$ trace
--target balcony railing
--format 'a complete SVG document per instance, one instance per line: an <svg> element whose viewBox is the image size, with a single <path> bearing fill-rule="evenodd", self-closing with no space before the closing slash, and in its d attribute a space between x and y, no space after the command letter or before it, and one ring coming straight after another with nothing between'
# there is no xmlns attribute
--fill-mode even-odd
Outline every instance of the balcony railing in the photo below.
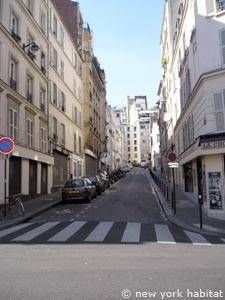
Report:
<svg viewBox="0 0 225 300"><path fill-rule="evenodd" d="M33 100L32 94L28 92L27 95L27 102L28 100L31 104L32 102L32 98Z"/></svg>
<svg viewBox="0 0 225 300"><path fill-rule="evenodd" d="M17 88L17 83L15 79L11 78L10 79L10 87L14 90L18 89Z"/></svg>
<svg viewBox="0 0 225 300"><path fill-rule="evenodd" d="M17 43L21 41L21 37L13 30L12 29L11 34L12 36Z"/></svg>

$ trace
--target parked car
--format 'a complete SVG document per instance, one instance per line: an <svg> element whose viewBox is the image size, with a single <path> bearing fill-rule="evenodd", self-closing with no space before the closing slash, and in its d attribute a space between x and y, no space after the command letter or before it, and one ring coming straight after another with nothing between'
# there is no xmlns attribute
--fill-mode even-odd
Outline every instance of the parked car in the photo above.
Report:
<svg viewBox="0 0 225 300"><path fill-rule="evenodd" d="M92 184L96 186L96 190L98 195L101 195L104 190L105 190L104 183L101 179L99 175L91 175L86 177L92 182Z"/></svg>
<svg viewBox="0 0 225 300"><path fill-rule="evenodd" d="M66 182L63 189L62 190L62 199L63 201L76 200L84 200L88 202L90 202L92 198L96 197L97 193L96 188L91 182L88 178L81 178L77 179L71 179L67 181Z"/></svg>

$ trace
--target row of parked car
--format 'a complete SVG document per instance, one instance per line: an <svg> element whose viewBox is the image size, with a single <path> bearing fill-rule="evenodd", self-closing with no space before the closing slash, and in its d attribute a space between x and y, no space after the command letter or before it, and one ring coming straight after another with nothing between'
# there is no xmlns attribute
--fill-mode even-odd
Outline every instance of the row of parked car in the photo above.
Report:
<svg viewBox="0 0 225 300"><path fill-rule="evenodd" d="M101 195L106 189L110 187L110 185L117 181L126 175L127 171L128 173L131 168L125 167L114 170L110 172L104 171L96 175L91 175L73 179L67 180L62 191L62 198L63 202L75 200L83 200L89 203L92 199L97 197L97 195Z"/></svg>

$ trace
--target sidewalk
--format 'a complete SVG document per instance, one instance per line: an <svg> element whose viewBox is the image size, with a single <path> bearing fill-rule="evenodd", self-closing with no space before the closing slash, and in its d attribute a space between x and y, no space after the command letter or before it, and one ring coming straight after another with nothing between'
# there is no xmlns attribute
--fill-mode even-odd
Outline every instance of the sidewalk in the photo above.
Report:
<svg viewBox="0 0 225 300"><path fill-rule="evenodd" d="M2 220L0 218L0 230L7 228L13 225L16 225L22 223L39 214L55 206L62 201L61 198L61 194L60 192L56 192L48 195L43 195L39 197L29 200L23 202L24 207L26 212L24 217L19 216L12 219L7 218Z"/></svg>
<svg viewBox="0 0 225 300"><path fill-rule="evenodd" d="M219 236L225 237L225 220L220 220L213 218L209 217L205 214L203 209L203 227L204 228L200 229L199 212L199 207L198 203L184 192L176 188L176 214L175 216L172 207L171 194L169 200L166 199L165 189L163 193L163 191L150 174L148 174L151 183L159 201L161 207L167 219L172 223L176 225L186 229L192 231L202 234L206 234L214 236ZM161 181L168 184L163 178L160 178ZM155 175L159 175L155 173Z"/></svg>

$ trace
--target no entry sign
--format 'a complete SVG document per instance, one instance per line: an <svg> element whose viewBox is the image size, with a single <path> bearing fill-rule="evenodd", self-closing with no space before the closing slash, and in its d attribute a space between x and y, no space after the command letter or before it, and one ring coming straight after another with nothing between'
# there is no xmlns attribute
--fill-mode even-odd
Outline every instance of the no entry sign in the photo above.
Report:
<svg viewBox="0 0 225 300"><path fill-rule="evenodd" d="M170 152L167 157L170 162L175 162L177 158L177 156L175 152Z"/></svg>
<svg viewBox="0 0 225 300"><path fill-rule="evenodd" d="M1 138L0 139L0 153L4 155L10 154L14 149L14 142L11 138L7 137L3 137Z"/></svg>

